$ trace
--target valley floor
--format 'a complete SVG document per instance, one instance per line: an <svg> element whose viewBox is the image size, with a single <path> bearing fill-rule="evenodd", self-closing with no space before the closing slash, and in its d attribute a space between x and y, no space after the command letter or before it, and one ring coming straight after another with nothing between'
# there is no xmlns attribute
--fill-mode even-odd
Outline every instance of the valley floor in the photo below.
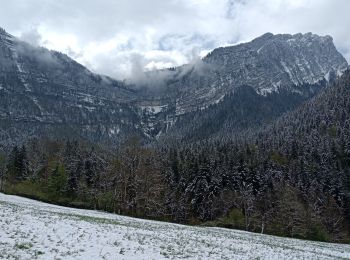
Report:
<svg viewBox="0 0 350 260"><path fill-rule="evenodd" d="M195 259L338 259L350 259L350 245L323 243L263 235L234 230L216 228L194 227L137 219L95 211L75 209L57 206L15 196L0 194L0 259L141 259L176 259L180 258Z"/></svg>

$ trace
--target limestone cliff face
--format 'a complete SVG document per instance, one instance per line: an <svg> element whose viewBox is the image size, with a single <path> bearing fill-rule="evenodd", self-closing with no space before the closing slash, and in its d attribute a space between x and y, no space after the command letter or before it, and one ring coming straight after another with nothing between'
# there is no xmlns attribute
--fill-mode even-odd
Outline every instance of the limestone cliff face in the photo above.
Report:
<svg viewBox="0 0 350 260"><path fill-rule="evenodd" d="M341 74L348 66L347 61L336 49L330 36L322 37L311 33L291 35L286 34L278 35L268 33L252 41L230 47L218 48L214 50L204 58L202 62L192 65L187 65L168 71L161 72L167 75L167 94L172 93L172 99L176 99L176 114L182 114L203 108L221 101L225 95L244 85L254 88L258 94L264 95L284 89L300 92L300 86L312 85L324 80L328 81L333 77Z"/></svg>

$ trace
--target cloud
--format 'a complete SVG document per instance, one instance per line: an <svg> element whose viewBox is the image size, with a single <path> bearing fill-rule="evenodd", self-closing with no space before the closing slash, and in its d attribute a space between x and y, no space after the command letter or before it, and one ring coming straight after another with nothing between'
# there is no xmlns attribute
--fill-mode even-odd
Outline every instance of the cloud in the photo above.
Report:
<svg viewBox="0 0 350 260"><path fill-rule="evenodd" d="M49 67L57 69L61 69L62 67L59 62L56 56L55 57L55 52L47 50L47 49L41 47L39 48L35 48L31 45L27 44L16 45L16 49L22 56L31 61L31 63L36 65L38 66L42 66L44 70L48 67Z"/></svg>
<svg viewBox="0 0 350 260"><path fill-rule="evenodd" d="M336 46L350 62L350 57L349 53L350 47L350 35L347 28L350 23L350 16L347 14L350 9L350 1L346 0L273 0L268 1L262 0L246 0L244 1L230 1L230 9L228 14L232 20L233 27L232 31L237 37L238 41L245 41L250 40L257 36L269 31L273 33L304 33L311 32L323 35L331 35L334 39Z"/></svg>
<svg viewBox="0 0 350 260"><path fill-rule="evenodd" d="M32 45L35 46L40 46L42 43L42 37L41 35L36 28L32 28L28 31L25 31L21 33L20 39L27 42Z"/></svg>
<svg viewBox="0 0 350 260"><path fill-rule="evenodd" d="M331 34L339 50L350 60L350 35L347 28L350 23L350 17L347 13L350 8L350 1L346 0L169 0L150 0L146 1L136 0L59 0L12 0L3 2L0 11L0 25L10 32L33 44L37 44L66 53L93 71L121 79L140 76L145 71L167 67L178 66L195 60L194 56L202 56L213 48L248 41L267 32L282 33L312 32L322 35Z"/></svg>

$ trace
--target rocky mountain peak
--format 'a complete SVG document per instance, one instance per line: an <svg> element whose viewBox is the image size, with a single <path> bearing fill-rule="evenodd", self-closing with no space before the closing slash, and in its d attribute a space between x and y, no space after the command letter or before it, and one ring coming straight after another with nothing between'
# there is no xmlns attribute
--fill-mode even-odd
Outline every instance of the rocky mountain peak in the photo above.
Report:
<svg viewBox="0 0 350 260"><path fill-rule="evenodd" d="M335 48L332 37L328 36L320 36L310 33L289 35L291 34L277 34L267 33L250 42L228 47L216 49L203 59L208 63L213 64L230 75L230 81L240 85L243 83L253 86L258 92L263 94L268 92L275 91L281 87L286 87L299 86L305 84L314 84L327 77L332 71L338 73L345 70L348 65L346 60Z"/></svg>
<svg viewBox="0 0 350 260"><path fill-rule="evenodd" d="M252 42L262 42L267 41L267 40L272 38L273 36L274 38L274 34L270 33L272 32L268 32L252 40Z"/></svg>

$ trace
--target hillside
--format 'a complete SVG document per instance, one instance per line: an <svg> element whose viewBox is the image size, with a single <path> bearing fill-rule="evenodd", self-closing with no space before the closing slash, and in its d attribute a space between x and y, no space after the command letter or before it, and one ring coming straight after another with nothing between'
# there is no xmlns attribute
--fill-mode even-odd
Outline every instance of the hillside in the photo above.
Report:
<svg viewBox="0 0 350 260"><path fill-rule="evenodd" d="M175 258L198 259L250 259L254 258L265 259L344 259L350 257L350 246L346 245L312 242L257 234L240 231L216 228L194 227L137 219L94 211L74 209L56 206L14 196L0 194L0 208L1 212L0 227L3 232L0 232L0 259L122 259L171 259Z"/></svg>

